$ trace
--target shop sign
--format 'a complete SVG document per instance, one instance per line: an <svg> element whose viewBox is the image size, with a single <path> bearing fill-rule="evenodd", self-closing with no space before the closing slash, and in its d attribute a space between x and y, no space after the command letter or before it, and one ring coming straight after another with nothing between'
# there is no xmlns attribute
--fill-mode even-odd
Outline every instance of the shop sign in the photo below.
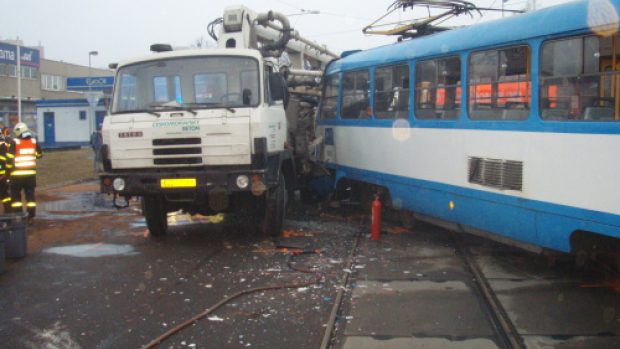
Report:
<svg viewBox="0 0 620 349"><path fill-rule="evenodd" d="M33 67L39 67L40 63L40 54L39 50L22 46L20 47L21 61L21 65ZM17 65L17 46L15 45L4 43L0 43L0 63L15 65Z"/></svg>

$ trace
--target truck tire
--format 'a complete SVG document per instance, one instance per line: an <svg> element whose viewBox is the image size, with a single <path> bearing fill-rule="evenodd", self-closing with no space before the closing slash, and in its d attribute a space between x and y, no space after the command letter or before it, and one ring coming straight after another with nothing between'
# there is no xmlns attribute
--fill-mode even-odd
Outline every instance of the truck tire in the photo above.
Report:
<svg viewBox="0 0 620 349"><path fill-rule="evenodd" d="M285 179L282 173L280 173L277 186L265 194L265 201L264 212L260 226L261 230L264 235L276 237L281 233L287 208L288 197Z"/></svg>
<svg viewBox="0 0 620 349"><path fill-rule="evenodd" d="M143 199L143 214L145 218L147 227L152 237L158 237L163 236L166 234L168 226L167 221L167 212L165 207L165 203L162 197L158 196L145 196Z"/></svg>

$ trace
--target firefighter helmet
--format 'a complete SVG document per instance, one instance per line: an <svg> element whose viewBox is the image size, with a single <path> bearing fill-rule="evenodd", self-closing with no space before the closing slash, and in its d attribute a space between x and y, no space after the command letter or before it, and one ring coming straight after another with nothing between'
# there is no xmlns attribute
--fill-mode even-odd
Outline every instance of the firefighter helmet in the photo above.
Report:
<svg viewBox="0 0 620 349"><path fill-rule="evenodd" d="M16 137L21 138L19 137L30 135L30 131L28 127L25 123L21 122L17 124L16 124L13 130L14 133Z"/></svg>

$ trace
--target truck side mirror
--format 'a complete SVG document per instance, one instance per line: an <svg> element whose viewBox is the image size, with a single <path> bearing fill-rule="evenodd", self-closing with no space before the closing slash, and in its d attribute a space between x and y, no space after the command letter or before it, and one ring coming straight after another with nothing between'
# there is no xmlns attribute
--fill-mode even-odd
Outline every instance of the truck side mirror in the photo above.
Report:
<svg viewBox="0 0 620 349"><path fill-rule="evenodd" d="M252 90L248 89L243 89L242 94L242 101L243 105L248 106L251 104L252 96Z"/></svg>
<svg viewBox="0 0 620 349"><path fill-rule="evenodd" d="M272 101L283 101L284 108L287 108L288 102L289 97L287 84L285 78L281 74L277 73L269 73L269 81L271 97Z"/></svg>

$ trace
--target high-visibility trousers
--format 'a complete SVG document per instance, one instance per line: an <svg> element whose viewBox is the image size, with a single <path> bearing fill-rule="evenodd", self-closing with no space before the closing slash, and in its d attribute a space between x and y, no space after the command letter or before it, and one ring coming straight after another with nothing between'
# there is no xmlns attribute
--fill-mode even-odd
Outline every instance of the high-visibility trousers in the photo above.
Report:
<svg viewBox="0 0 620 349"><path fill-rule="evenodd" d="M23 190L26 202L26 206L30 219L36 215L36 201L35 197L36 175L24 175L20 176L11 176L10 184L11 198L11 210L16 213L23 212L23 205L21 194Z"/></svg>

